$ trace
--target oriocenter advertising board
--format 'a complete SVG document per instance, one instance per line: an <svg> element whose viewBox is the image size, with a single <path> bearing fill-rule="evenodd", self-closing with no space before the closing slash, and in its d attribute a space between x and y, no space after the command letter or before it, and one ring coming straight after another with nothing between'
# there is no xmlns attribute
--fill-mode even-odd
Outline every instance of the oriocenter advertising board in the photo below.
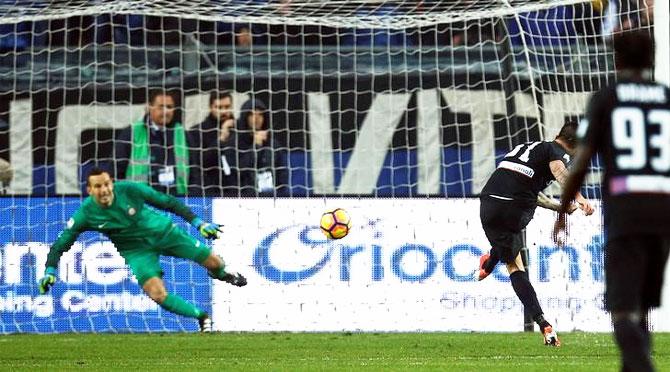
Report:
<svg viewBox="0 0 670 372"><path fill-rule="evenodd" d="M224 224L225 236L216 243L215 250L223 256L231 269L243 272L249 283L245 288L236 288L220 282L214 282L213 320L217 329L223 331L517 331L523 330L523 306L515 295L504 266L500 264L492 275L479 283L473 276L480 255L490 248L480 224L478 199L315 199L218 199L213 202L213 221ZM579 210L569 219L570 236L564 249L556 247L550 236L556 214L539 208L527 229L530 265L529 272L547 319L560 330L610 331L610 320L603 308L604 282L601 219L599 212L586 218ZM322 212L339 207L348 210L354 225L348 236L339 240L328 240L321 232L318 225Z"/></svg>

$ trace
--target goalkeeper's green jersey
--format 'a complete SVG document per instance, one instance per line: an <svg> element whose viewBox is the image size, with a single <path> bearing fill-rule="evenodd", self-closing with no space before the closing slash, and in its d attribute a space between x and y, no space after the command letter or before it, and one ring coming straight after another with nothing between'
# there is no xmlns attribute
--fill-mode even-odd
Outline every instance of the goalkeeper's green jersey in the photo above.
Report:
<svg viewBox="0 0 670 372"><path fill-rule="evenodd" d="M196 216L191 209L174 197L157 191L146 185L137 183L121 181L114 183L114 196L112 204L108 207L99 206L92 196L88 196L67 223L66 227L51 247L47 259L46 266L55 268L62 254L69 250L81 232L94 230L105 234L114 244L118 251L147 248L152 247L166 235L171 229L175 228L170 217L147 206L149 205L179 215L187 221L191 222Z"/></svg>

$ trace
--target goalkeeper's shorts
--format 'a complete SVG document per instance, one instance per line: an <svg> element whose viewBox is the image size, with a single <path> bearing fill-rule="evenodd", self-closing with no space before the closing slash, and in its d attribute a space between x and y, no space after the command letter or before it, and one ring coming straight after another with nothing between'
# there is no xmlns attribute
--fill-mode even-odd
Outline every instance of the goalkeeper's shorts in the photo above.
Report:
<svg viewBox="0 0 670 372"><path fill-rule="evenodd" d="M201 264L211 254L211 250L205 244L194 238L182 230L175 227L153 246L141 247L137 247L130 249L119 250L120 255L124 258L141 287L150 278L163 276L163 272L161 267L159 257L162 255L188 259Z"/></svg>

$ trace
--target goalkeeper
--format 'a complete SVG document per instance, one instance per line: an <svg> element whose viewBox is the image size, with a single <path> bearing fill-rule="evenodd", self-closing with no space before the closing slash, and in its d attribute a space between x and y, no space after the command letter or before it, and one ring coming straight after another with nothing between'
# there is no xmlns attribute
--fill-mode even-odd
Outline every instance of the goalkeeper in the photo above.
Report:
<svg viewBox="0 0 670 372"><path fill-rule="evenodd" d="M175 294L167 293L162 277L162 272L159 262L159 255L164 255L185 258L196 262L205 267L211 277L240 287L246 285L246 279L238 273L226 273L224 261L202 243L174 225L169 217L153 210L151 206L177 214L197 228L203 237L210 239L217 238L220 231L220 226L202 221L188 207L172 196L157 191L146 185L130 182L119 182L115 184L107 172L95 167L87 176L87 191L89 195L68 222L66 227L51 247L47 257L45 275L39 282L40 293L45 294L56 281L57 267L61 255L70 248L80 233L89 230L98 231L108 236L128 265L146 294L165 310L184 316L198 319L201 332L211 332L212 327L211 320L206 312Z"/></svg>

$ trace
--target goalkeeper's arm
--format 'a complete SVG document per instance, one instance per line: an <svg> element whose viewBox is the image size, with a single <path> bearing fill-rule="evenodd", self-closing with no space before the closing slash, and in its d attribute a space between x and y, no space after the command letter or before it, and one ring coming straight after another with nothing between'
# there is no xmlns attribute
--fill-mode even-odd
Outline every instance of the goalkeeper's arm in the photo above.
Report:
<svg viewBox="0 0 670 372"><path fill-rule="evenodd" d="M140 192L144 200L151 205L164 210L169 211L181 217L192 225L197 228L200 234L207 239L218 238L218 234L222 231L221 226L216 224L205 222L196 215L189 207L173 196L159 192L148 186L143 184L134 184L138 192Z"/></svg>
<svg viewBox="0 0 670 372"><path fill-rule="evenodd" d="M46 266L44 275L38 282L40 294L46 294L55 283L57 275L57 268L59 260L63 253L69 250L81 232L81 226L77 221L76 213L68 222L67 228L63 230L51 247L47 256Z"/></svg>

